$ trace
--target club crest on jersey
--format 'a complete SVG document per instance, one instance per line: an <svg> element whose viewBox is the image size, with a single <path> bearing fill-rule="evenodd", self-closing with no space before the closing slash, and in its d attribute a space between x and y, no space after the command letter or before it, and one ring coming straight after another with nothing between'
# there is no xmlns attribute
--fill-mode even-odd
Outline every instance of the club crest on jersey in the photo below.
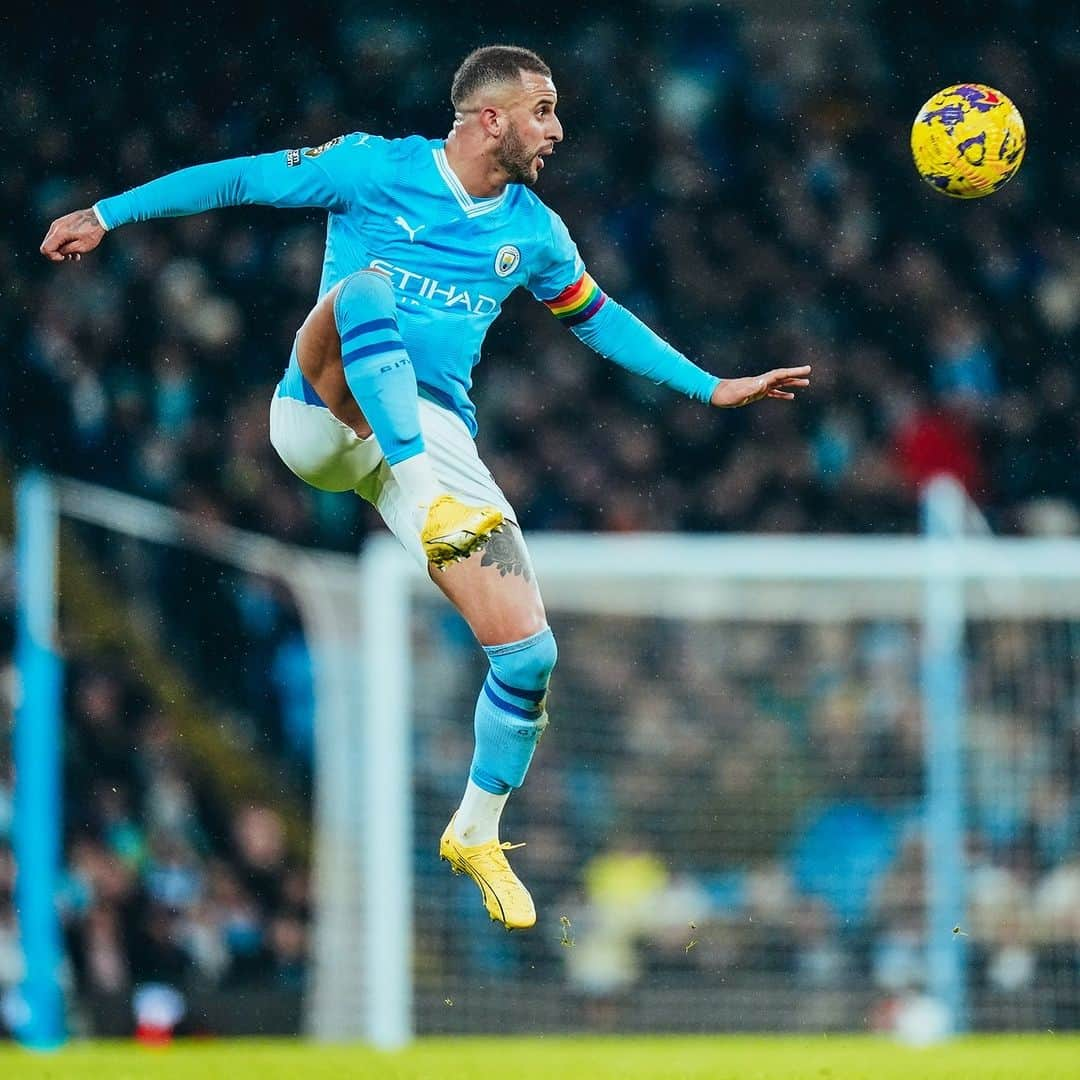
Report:
<svg viewBox="0 0 1080 1080"><path fill-rule="evenodd" d="M310 148L304 151L304 156L311 158L315 158L337 145L343 142L345 136L338 136L329 140L318 146Z"/></svg>
<svg viewBox="0 0 1080 1080"><path fill-rule="evenodd" d="M494 270L499 277L504 278L513 273L519 265L521 260L521 254L518 248L512 245L504 245L498 251L495 257Z"/></svg>

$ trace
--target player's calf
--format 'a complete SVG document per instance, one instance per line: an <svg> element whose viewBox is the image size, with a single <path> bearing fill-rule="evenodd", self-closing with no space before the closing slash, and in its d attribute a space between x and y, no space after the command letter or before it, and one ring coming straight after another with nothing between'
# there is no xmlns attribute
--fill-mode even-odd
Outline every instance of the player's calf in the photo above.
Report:
<svg viewBox="0 0 1080 1080"><path fill-rule="evenodd" d="M478 885L490 917L512 929L526 928L535 924L535 909L528 891L509 866L504 853L513 846L498 842L498 820L511 790L521 786L548 721L546 703L549 679L557 659L557 646L548 627L520 641L485 648L491 666L477 702L474 725L476 746L464 799L440 840L440 855L456 872L469 874Z"/></svg>
<svg viewBox="0 0 1080 1080"><path fill-rule="evenodd" d="M550 627L520 641L483 648L491 664L477 703L474 725L476 745L469 778L481 789L496 796L504 796L522 784L539 741L547 725L546 702L550 676L557 660L557 646Z"/></svg>

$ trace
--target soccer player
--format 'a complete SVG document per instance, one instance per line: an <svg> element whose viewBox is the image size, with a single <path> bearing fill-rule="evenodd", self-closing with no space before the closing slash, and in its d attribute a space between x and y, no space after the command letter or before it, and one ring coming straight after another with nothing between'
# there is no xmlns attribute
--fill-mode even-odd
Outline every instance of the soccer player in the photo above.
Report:
<svg viewBox="0 0 1080 1080"><path fill-rule="evenodd" d="M765 398L792 399L794 388L808 386L809 367L777 369L758 376L721 380L691 362L604 293L587 272L564 224L531 190L563 135L550 68L534 53L518 47L494 46L477 49L462 62L452 81L453 127L447 139L387 139L364 132L340 136L318 146L195 165L54 220L40 249L52 261L76 260L99 245L106 232L130 223L238 205L323 208L329 212L325 260L318 301L297 334L287 369L270 404L270 438L282 461L298 476L323 491L354 491L377 507L387 524L467 621L491 663L474 712L475 750L463 799L440 840L440 856L476 881L490 916L510 929L531 927L536 918L532 897L510 867L499 839L499 817L510 792L521 785L547 722L547 690L557 651L514 511L477 454L475 411L468 395L486 332L510 292L524 286L581 340L616 363L714 407L742 406Z"/></svg>

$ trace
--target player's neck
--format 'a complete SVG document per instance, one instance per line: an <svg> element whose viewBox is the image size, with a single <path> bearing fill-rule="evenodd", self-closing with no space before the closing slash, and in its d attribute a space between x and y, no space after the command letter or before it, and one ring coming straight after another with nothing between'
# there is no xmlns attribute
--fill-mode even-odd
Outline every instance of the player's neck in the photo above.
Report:
<svg viewBox="0 0 1080 1080"><path fill-rule="evenodd" d="M464 139L456 132L451 132L445 143L446 158L451 168L468 194L474 198L491 198L502 194L508 182L507 174L490 158L485 154L472 152Z"/></svg>

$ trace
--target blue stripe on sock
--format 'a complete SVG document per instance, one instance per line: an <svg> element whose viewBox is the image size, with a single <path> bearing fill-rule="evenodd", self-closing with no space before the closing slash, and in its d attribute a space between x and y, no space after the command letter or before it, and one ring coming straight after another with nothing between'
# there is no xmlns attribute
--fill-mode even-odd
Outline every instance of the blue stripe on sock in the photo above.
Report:
<svg viewBox="0 0 1080 1080"><path fill-rule="evenodd" d="M494 693L487 681L485 681L483 688L486 695L498 708L513 715L535 722L539 715L539 710L529 710L523 709L507 701Z"/></svg>
<svg viewBox="0 0 1080 1080"><path fill-rule="evenodd" d="M535 702L538 706L543 700L547 691L535 689L531 690L525 690L517 688L505 682L496 675L494 671L490 671L488 677L504 691L518 697Z"/></svg>
<svg viewBox="0 0 1080 1080"><path fill-rule="evenodd" d="M377 330L396 329L397 325L395 320L390 318L381 318L362 323L352 328L341 335L341 343L342 347L356 338L373 332Z"/></svg>
<svg viewBox="0 0 1080 1080"><path fill-rule="evenodd" d="M399 339L374 343L351 351L343 355L343 365L347 365L365 357L390 352L404 352L403 342Z"/></svg>

